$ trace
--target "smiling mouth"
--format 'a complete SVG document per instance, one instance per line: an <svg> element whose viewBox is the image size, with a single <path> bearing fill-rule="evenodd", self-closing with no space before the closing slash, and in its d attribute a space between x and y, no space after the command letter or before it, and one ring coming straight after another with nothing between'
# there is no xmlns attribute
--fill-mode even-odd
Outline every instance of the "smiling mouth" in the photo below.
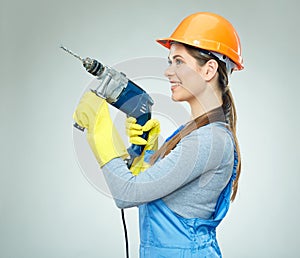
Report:
<svg viewBox="0 0 300 258"><path fill-rule="evenodd" d="M176 81L170 81L171 86L171 90L172 90L178 87L178 85L179 87L181 83Z"/></svg>
<svg viewBox="0 0 300 258"><path fill-rule="evenodd" d="M180 82L172 82L171 80L170 84L171 82L171 91L173 91L180 86Z"/></svg>

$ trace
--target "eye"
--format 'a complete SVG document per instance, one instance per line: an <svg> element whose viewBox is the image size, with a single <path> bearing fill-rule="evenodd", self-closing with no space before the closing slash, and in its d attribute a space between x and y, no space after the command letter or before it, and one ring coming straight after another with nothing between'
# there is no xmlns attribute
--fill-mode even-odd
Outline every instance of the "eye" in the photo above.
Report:
<svg viewBox="0 0 300 258"><path fill-rule="evenodd" d="M181 59L177 58L175 60L176 65L181 65L183 62Z"/></svg>
<svg viewBox="0 0 300 258"><path fill-rule="evenodd" d="M168 64L170 67L173 63L177 66L179 66L185 62L180 58L179 57L175 57L172 61L169 57L168 60Z"/></svg>

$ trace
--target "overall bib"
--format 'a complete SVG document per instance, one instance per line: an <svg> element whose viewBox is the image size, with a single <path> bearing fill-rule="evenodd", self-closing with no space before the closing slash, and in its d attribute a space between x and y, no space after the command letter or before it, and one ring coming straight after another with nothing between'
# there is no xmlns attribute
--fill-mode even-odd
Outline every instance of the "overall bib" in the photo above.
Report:
<svg viewBox="0 0 300 258"><path fill-rule="evenodd" d="M213 218L209 220L198 218L193 218L189 219L181 217L168 208L165 203L161 199L139 206L140 236L140 258L205 258L222 257L216 238L216 228L225 216L229 208L232 184L236 176L236 171L238 160L236 151L234 151L234 163L232 175L229 182L220 195L217 202Z"/></svg>

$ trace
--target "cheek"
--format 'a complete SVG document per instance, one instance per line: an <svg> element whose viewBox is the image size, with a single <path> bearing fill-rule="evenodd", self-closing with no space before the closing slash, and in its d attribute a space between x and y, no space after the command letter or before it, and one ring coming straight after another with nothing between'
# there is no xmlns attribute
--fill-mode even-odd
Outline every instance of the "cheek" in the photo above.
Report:
<svg viewBox="0 0 300 258"><path fill-rule="evenodd" d="M177 76L180 80L182 83L182 87L186 88L188 90L192 92L190 93L195 93L199 92L199 90L203 89L204 85L204 81L200 74L195 71L187 66L184 66L177 70Z"/></svg>

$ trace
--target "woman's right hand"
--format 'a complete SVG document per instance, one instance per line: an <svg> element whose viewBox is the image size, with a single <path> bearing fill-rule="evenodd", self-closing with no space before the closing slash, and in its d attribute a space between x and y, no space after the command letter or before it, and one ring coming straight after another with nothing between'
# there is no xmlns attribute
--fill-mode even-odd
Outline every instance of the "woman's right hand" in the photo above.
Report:
<svg viewBox="0 0 300 258"><path fill-rule="evenodd" d="M148 120L144 126L142 126L136 123L136 119L132 117L126 118L126 133L129 137L129 141L133 144L140 145L145 145L142 153L139 157L135 158L132 165L130 169L133 175L137 175L141 172L145 170L150 166L149 161L153 153L157 150L158 146L158 138L160 131L160 124L158 120L152 119ZM148 132L147 140L143 139L141 135L146 132Z"/></svg>
<svg viewBox="0 0 300 258"><path fill-rule="evenodd" d="M125 124L126 128L126 134L128 135L130 143L138 145L146 145L148 150L154 150L153 148L154 142L157 142L158 136L160 132L160 125L159 121L155 119L151 119L146 122L144 126L142 126L136 123L136 119L133 117L128 117L126 120ZM141 135L142 135L146 132L149 132L147 140L142 138ZM156 147L155 151L157 149L157 145Z"/></svg>

